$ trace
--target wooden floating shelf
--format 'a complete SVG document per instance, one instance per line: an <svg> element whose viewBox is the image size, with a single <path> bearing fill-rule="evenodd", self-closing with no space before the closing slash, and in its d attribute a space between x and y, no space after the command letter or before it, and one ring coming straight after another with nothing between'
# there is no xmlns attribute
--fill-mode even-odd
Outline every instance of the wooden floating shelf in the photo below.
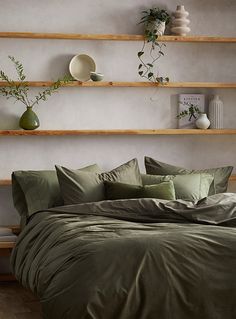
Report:
<svg viewBox="0 0 236 319"><path fill-rule="evenodd" d="M89 81L87 82L74 81L61 85L67 87L143 87L174 88L209 88L236 89L236 83L210 82L171 82L163 84L150 82L131 82L103 81L97 82ZM28 81L29 86L34 87L49 87L54 83L51 81ZM0 81L0 87L6 87L10 85L6 82ZM16 81L15 84L19 84L21 82Z"/></svg>
<svg viewBox="0 0 236 319"><path fill-rule="evenodd" d="M11 186L11 184L12 184L10 179L6 180L8 179L3 179L5 180L0 180L0 186ZM13 226L5 226L11 228L13 231L13 233L18 234L20 231L20 226L17 225ZM236 179L236 175L231 175L229 179L230 181L234 181L235 183Z"/></svg>
<svg viewBox="0 0 236 319"><path fill-rule="evenodd" d="M88 135L236 135L236 129L209 129L205 130L197 129L110 129L106 130L0 130L0 136L66 136L71 135L69 136Z"/></svg>
<svg viewBox="0 0 236 319"><path fill-rule="evenodd" d="M0 242L0 249L8 249L6 248L11 249L15 246L15 242Z"/></svg>
<svg viewBox="0 0 236 319"><path fill-rule="evenodd" d="M0 38L14 38L37 39L52 39L75 40L95 40L130 41L144 41L144 35L122 34L85 34L63 33L43 33L21 32L0 32ZM236 37L211 36L200 36L196 35L190 36L178 36L168 35L166 36L162 36L157 39L161 42L181 42L192 43L196 42L207 43L236 43Z"/></svg>

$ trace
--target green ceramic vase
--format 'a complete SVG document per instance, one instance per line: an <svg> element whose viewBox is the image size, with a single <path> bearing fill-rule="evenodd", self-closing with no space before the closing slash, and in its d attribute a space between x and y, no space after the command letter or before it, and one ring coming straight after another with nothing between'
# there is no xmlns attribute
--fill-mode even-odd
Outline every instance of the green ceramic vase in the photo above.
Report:
<svg viewBox="0 0 236 319"><path fill-rule="evenodd" d="M19 126L23 129L28 130L34 130L38 128L40 124L39 120L36 114L32 109L31 107L27 107L27 109L22 115L19 122Z"/></svg>

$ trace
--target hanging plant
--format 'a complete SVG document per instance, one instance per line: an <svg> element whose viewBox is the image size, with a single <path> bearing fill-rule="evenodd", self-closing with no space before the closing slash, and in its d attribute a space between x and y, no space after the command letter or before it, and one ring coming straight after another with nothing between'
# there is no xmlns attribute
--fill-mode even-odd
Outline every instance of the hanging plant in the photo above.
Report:
<svg viewBox="0 0 236 319"><path fill-rule="evenodd" d="M165 84L163 83L169 82L169 78L160 76L159 77L159 73L154 71L155 64L164 54L163 49L167 45L158 42L158 36L164 35L165 27L170 21L170 16L167 11L158 8L154 8L147 11L142 11L143 16L138 24L145 24L144 42L142 48L137 55L140 62L138 68L138 72L139 76L148 80L148 81L160 83ZM145 57L145 50L148 50L149 54L150 60L146 61L144 57Z"/></svg>

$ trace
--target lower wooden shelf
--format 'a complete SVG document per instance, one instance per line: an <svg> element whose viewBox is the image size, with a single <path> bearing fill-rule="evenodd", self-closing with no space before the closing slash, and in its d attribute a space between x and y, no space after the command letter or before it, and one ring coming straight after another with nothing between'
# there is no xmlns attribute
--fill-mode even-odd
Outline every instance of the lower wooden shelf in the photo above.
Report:
<svg viewBox="0 0 236 319"><path fill-rule="evenodd" d="M236 135L236 129L209 129L205 130L197 129L110 129L106 130L0 130L0 136L62 136L69 135L73 136L82 135Z"/></svg>

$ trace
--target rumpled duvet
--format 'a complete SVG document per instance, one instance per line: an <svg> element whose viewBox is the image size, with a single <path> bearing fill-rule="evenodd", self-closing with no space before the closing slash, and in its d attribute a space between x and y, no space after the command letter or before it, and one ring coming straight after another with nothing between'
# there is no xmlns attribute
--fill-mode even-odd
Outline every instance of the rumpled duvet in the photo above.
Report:
<svg viewBox="0 0 236 319"><path fill-rule="evenodd" d="M43 311L43 318L50 319L236 319L236 194L221 194L211 196L194 203L180 200L170 201L151 199L139 199L107 201L59 207L36 213L32 216L19 236L11 258L12 269L19 281L39 296Z"/></svg>

